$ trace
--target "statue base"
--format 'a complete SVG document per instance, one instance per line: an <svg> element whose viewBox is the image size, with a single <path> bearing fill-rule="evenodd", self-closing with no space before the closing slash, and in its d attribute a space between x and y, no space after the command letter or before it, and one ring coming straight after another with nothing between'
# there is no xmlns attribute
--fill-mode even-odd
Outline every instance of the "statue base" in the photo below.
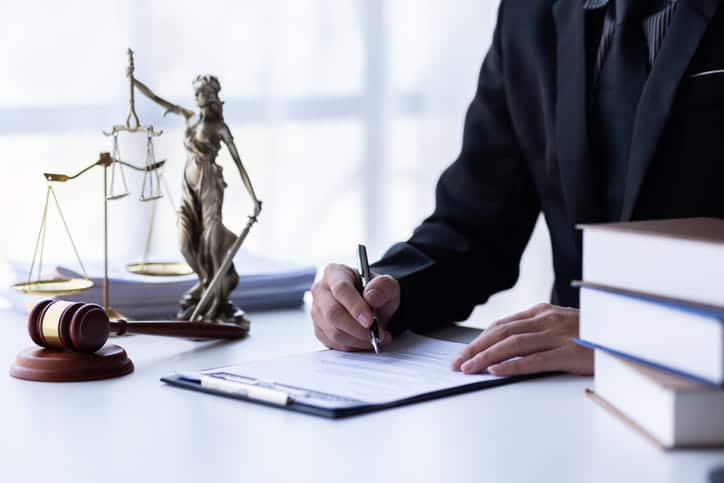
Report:
<svg viewBox="0 0 724 483"><path fill-rule="evenodd" d="M222 312L213 317L202 314L202 319L212 322L232 324L236 325L248 331L250 327L250 322L244 311L231 302L227 302ZM180 302L181 309L177 314L178 320L190 320L198 301L192 302L186 298L182 298Z"/></svg>

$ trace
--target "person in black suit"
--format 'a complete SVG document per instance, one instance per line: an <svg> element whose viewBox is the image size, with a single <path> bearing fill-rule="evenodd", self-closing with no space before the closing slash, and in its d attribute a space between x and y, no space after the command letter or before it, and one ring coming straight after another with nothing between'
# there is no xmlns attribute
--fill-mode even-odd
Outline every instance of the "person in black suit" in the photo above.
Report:
<svg viewBox="0 0 724 483"><path fill-rule="evenodd" d="M515 285L520 258L540 212L544 214L551 237L555 278L550 304L542 304L494 323L451 364L467 374L487 370L500 376L548 371L592 374L592 352L571 342L578 333L578 293L570 284L581 277L581 237L575 226L581 223L702 216L724 217L724 43L724 11L717 0L501 0L493 42L481 69L476 94L467 112L461 154L438 180L435 212L420 225L408 241L394 245L372 268L378 275L360 297L357 272L346 266L329 265L313 288L312 314L316 335L328 347L343 350L368 350L372 306L378 309L386 326L381 335L386 342L407 328L426 329L467 318L474 307L493 294Z"/></svg>

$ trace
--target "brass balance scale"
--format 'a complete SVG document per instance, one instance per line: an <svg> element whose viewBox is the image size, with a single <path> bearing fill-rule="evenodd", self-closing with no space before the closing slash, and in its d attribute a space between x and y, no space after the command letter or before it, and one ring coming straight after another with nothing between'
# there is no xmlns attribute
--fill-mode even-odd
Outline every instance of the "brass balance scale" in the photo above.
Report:
<svg viewBox="0 0 724 483"><path fill-rule="evenodd" d="M157 203L164 195L161 189L162 185L173 210L174 204L161 170L166 160L156 161L153 139L161 135L163 131L156 131L152 125L145 126L141 124L135 110L135 101L133 79L134 64L133 51L128 49L130 89L129 110L125 123L113 126L111 132L103 132L104 136L113 137L112 153L105 152L101 153L98 160L80 171L72 175L53 173L43 173L48 185L34 252L27 281L15 284L13 288L26 294L54 296L80 293L91 288L94 284L88 275L72 236L54 189L54 183L65 183L78 178L96 167L103 167L104 246L103 306L113 318L119 318L109 305L108 247L109 203L127 197L129 192L123 167L144 173L139 201L153 203L142 261L128 264L127 268L131 273L154 276L180 276L192 274L191 268L184 262L150 261L149 256L156 217ZM49 211L51 199L55 207L82 273L83 277L65 277L43 278L43 258ZM146 158L144 166L138 166L121 159L118 134L123 132L132 133L141 133L146 135Z"/></svg>

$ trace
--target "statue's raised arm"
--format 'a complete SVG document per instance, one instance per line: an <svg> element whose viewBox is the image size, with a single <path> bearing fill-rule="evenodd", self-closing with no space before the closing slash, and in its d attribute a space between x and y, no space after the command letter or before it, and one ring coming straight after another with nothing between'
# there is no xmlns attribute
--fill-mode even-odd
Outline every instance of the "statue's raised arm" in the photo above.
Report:
<svg viewBox="0 0 724 483"><path fill-rule="evenodd" d="M194 115L194 111L172 103L162 98L153 92L146 84L135 78L133 72L129 69L128 75L134 86L136 88L146 97L160 106L165 109L164 116L169 113L176 114L182 116L187 120Z"/></svg>

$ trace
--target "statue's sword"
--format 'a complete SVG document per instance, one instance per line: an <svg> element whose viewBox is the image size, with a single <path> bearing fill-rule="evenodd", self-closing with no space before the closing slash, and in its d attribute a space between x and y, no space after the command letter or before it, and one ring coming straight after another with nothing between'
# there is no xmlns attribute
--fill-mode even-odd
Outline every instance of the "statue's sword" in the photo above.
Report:
<svg viewBox="0 0 724 483"><path fill-rule="evenodd" d="M231 265L232 261L245 239L249 232L251 227L257 220L256 216L250 216L249 220L237 239L229 248L221 264L212 279L209 285L203 293L201 298L197 304L189 320L193 321L197 320L198 315L207 303L212 294Z"/></svg>

